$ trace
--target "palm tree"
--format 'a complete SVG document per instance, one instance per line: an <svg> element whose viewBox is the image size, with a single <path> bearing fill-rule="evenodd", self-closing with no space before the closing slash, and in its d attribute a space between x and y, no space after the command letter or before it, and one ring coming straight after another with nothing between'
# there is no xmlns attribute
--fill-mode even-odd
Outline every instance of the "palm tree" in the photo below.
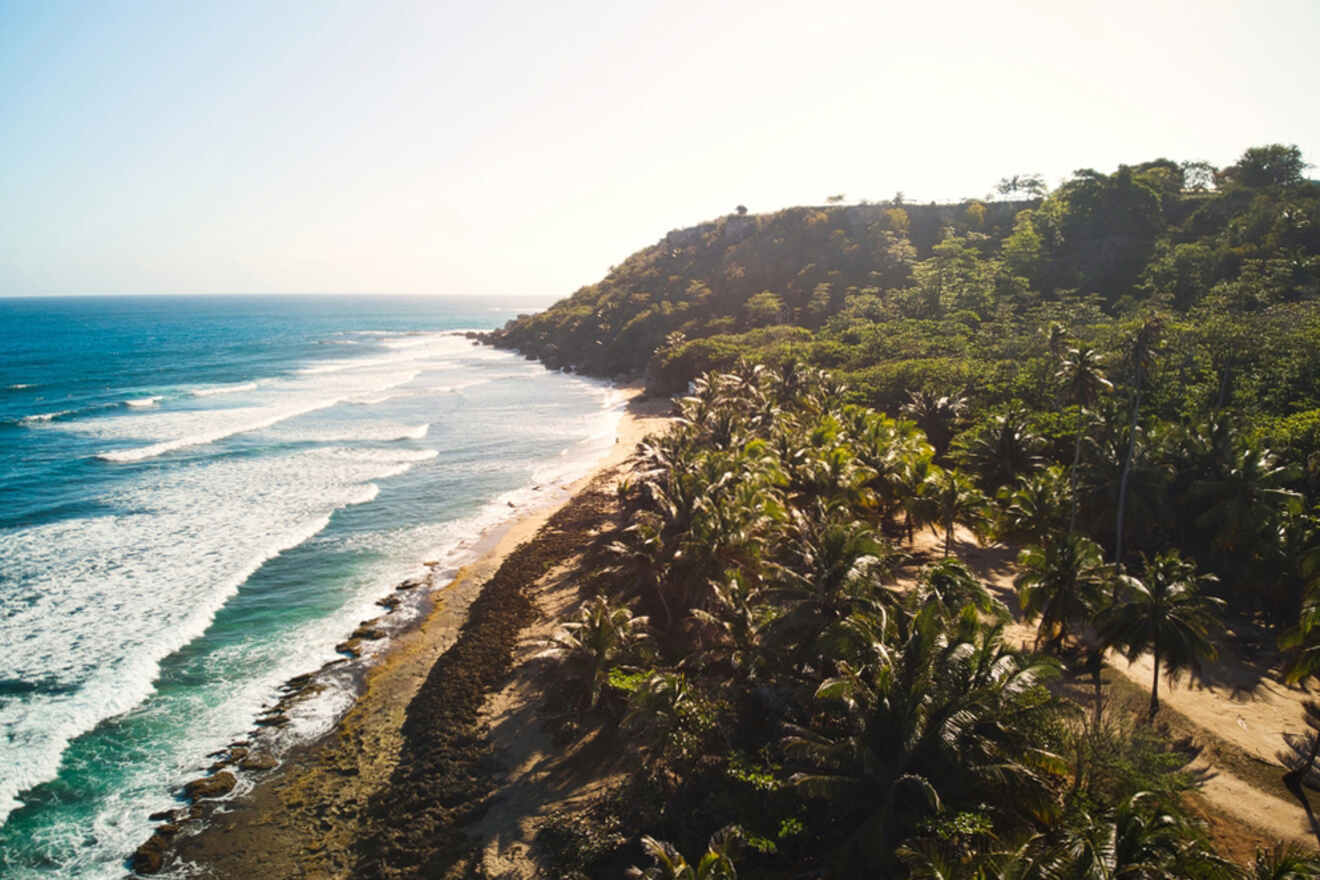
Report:
<svg viewBox="0 0 1320 880"><path fill-rule="evenodd" d="M1268 450L1247 445L1231 453L1231 459L1222 462L1218 473L1213 477L1196 481L1190 488L1189 499L1200 513L1194 518L1197 526L1210 532L1213 546L1227 558L1250 558L1256 554L1262 542L1273 538L1272 527L1282 507L1299 504L1301 495L1284 487L1293 472Z"/></svg>
<svg viewBox="0 0 1320 880"><path fill-rule="evenodd" d="M908 401L900 407L900 415L915 422L924 433L934 449L936 458L942 462L952 439L955 425L964 415L968 406L966 398L957 394L940 395L936 392L921 390L909 392Z"/></svg>
<svg viewBox="0 0 1320 880"><path fill-rule="evenodd" d="M1207 844L1201 829L1165 805L1152 792L1138 792L1121 801L1116 807L1094 816L1083 812L1052 838L1039 839L1038 846L1053 868L1045 876L1070 878L1077 880L1159 880L1171 877L1237 877L1239 872L1235 865L1217 856Z"/></svg>
<svg viewBox="0 0 1320 880"><path fill-rule="evenodd" d="M1005 619L1010 615L1001 602L994 598L986 587L960 559L947 557L923 567L918 578L917 598L920 605L934 603L944 610L946 616L952 618L965 606L971 605L981 612Z"/></svg>
<svg viewBox="0 0 1320 880"><path fill-rule="evenodd" d="M989 503L988 499L977 489L969 478L959 471L939 469L933 476L927 495L938 522L945 532L944 557L950 556L955 523L961 522L972 527L974 532L981 533Z"/></svg>
<svg viewBox="0 0 1320 880"><path fill-rule="evenodd" d="M1285 681L1290 684L1296 684L1309 677L1320 676L1320 529L1316 529L1307 536L1315 543L1301 554L1300 568L1305 587L1297 624L1285 631L1279 638L1279 645L1287 654L1284 670ZM1308 702L1306 707L1309 723L1312 728L1311 747L1304 763L1284 775L1285 782L1297 786L1310 771L1320 751L1320 705Z"/></svg>
<svg viewBox="0 0 1320 880"><path fill-rule="evenodd" d="M789 782L809 797L829 799L849 809L848 823L855 829L842 853L846 862L858 856L871 869L894 857L894 844L924 816L941 810L944 785L972 799L983 798L1029 812L1048 799L1052 778L1067 771L1062 761L1033 742L1026 719L1051 717L1058 706L1036 686L1056 671L1049 663L1032 663L1003 647L1002 624L984 625L972 608L960 615L950 633L938 608L929 605L912 618L899 618L900 638L888 661L865 671L840 662L838 675L821 683L816 692L817 701L840 706L845 714L841 724L827 725L823 731L791 724L784 745L790 756L804 759L810 768L794 774Z"/></svg>
<svg viewBox="0 0 1320 880"><path fill-rule="evenodd" d="M642 849L655 861L655 865L645 870L634 867L626 871L626 876L640 880L736 880L734 861L741 849L743 834L737 826L728 826L715 833L709 840L707 850L695 866L691 865L673 845L647 836L641 838Z"/></svg>
<svg viewBox="0 0 1320 880"><path fill-rule="evenodd" d="M983 490L991 493L1040 467L1043 462L1042 454L1043 439L1030 428L1025 413L1019 409L1013 409L992 417L972 430L964 433L955 441L955 455L960 467L977 475L978 483Z"/></svg>
<svg viewBox="0 0 1320 880"><path fill-rule="evenodd" d="M539 658L556 658L565 665L568 680L577 682L582 691L579 707L585 712L595 708L609 679L610 671L630 657L647 637L647 618L634 616L626 606L613 605L606 597L597 597L588 601L581 609L576 620L561 625L550 638L544 640L544 649L535 656Z"/></svg>
<svg viewBox="0 0 1320 880"><path fill-rule="evenodd" d="M877 585L877 578L885 572L892 553L887 544L862 522L816 524L805 516L797 514L793 538L785 543L785 564L773 565L768 573L772 585L766 596L780 612L766 627L765 637L773 649L794 658L795 664L821 667L820 657L826 653L826 644L846 635L844 623L854 612L882 618L886 615L884 595Z"/></svg>
<svg viewBox="0 0 1320 880"><path fill-rule="evenodd" d="M1102 371L1103 363L1101 355L1088 345L1067 349L1056 375L1063 384L1070 400L1078 406L1078 422L1074 458L1071 473L1072 500L1073 504L1069 527L1070 534L1075 531L1078 506L1078 495L1076 481L1079 469L1082 444L1087 422L1087 408L1093 404L1104 391L1113 387Z"/></svg>
<svg viewBox="0 0 1320 880"><path fill-rule="evenodd" d="M937 519L938 513L933 501L934 476L941 471L927 454L903 458L889 474L890 493L896 498L904 513L903 529L909 543L913 542L916 529Z"/></svg>
<svg viewBox="0 0 1320 880"><path fill-rule="evenodd" d="M1215 581L1214 576L1198 574L1194 563L1183 559L1176 551L1168 551L1145 563L1144 581L1122 575L1117 600L1097 617L1097 628L1103 643L1121 648L1130 662L1149 649L1153 655L1154 667L1149 714L1152 720L1159 710L1159 679L1162 668L1172 678L1184 670L1199 678L1202 661L1218 656L1209 635L1222 627L1216 613L1225 605L1220 599L1201 594L1200 585Z"/></svg>
<svg viewBox="0 0 1320 880"><path fill-rule="evenodd" d="M1131 413L1128 430L1128 448L1124 458L1120 483L1116 520L1115 563L1121 567L1123 562L1124 519L1126 498L1137 435L1137 424L1141 395L1146 377L1153 366L1159 340L1163 327L1162 321L1155 315L1145 321L1133 336L1128 351L1128 360L1133 372L1133 389Z"/></svg>
<svg viewBox="0 0 1320 880"><path fill-rule="evenodd" d="M1049 538L1043 546L1026 548L1019 554L1018 565L1020 572L1013 582L1019 594L1019 604L1027 621L1040 616L1036 640L1037 649L1043 638L1051 648L1056 648L1065 638L1071 625L1092 615L1110 581L1111 573L1104 563L1101 549L1093 540L1077 535L1060 535Z"/></svg>
<svg viewBox="0 0 1320 880"><path fill-rule="evenodd" d="M1279 842L1269 849L1257 848L1252 869L1247 876L1254 880L1309 880L1320 877L1320 858L1296 844Z"/></svg>
<svg viewBox="0 0 1320 880"><path fill-rule="evenodd" d="M1052 465L1044 470L1019 478L1018 486L1009 492L1007 486L998 493L1002 509L996 531L1001 538L1040 545L1050 536L1065 529L1070 502L1070 484L1061 466Z"/></svg>

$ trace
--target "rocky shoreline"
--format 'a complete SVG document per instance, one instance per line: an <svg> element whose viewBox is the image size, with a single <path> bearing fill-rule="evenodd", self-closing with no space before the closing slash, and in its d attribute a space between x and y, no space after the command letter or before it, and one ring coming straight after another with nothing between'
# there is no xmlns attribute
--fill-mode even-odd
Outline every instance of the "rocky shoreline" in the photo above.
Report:
<svg viewBox="0 0 1320 880"><path fill-rule="evenodd" d="M619 428L618 444L595 471L571 487L572 497L556 510L550 505L511 524L502 535L487 536L486 552L445 586L432 583L435 574L402 582L378 603L386 612L362 623L337 648L344 656L286 682L277 700L261 712L250 734L214 754L206 775L181 787L179 808L151 814L160 824L127 862L137 874L167 873L214 877L272 876L377 877L427 876L471 849L459 828L478 813L489 785L488 750L475 721L485 696L507 671L520 633L536 614L526 592L550 567L582 550L598 525L615 470L645 434L662 426L667 400L638 405L633 388L633 401ZM328 734L274 756L268 737L287 724L297 704L327 687L327 675L350 671L361 678L359 698ZM391 628L389 617L409 591L421 591L430 607L405 627ZM389 637L390 645L360 661L365 644Z"/></svg>
<svg viewBox="0 0 1320 880"><path fill-rule="evenodd" d="M385 616L396 611L403 604L397 592L427 588L422 598L423 612L411 625L415 626L424 618L427 607L444 600L434 590L434 575L438 562L428 561L422 564L430 570L426 576L406 579L398 584L391 593L375 601L385 611L383 615L362 621L349 637L335 646L335 651L343 656L327 662L315 671L293 676L280 686L278 700L258 713L246 738L233 741L224 748L205 756L216 760L206 770L206 775L185 783L175 794L188 806L151 813L148 820L162 822L130 857L129 864L136 875L158 874L165 866L174 843L186 826L199 824L207 818L216 800L229 795L239 783L235 773L257 774L276 769L282 762L275 755L268 733L291 724L290 711L299 703L313 697L328 687L327 674L361 658L363 642L385 639L410 625L392 631L386 628Z"/></svg>

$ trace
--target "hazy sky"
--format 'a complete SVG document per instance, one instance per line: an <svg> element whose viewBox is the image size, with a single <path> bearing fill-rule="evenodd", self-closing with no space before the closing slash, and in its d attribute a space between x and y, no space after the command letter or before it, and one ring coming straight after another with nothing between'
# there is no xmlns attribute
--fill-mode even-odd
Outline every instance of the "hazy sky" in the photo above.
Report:
<svg viewBox="0 0 1320 880"><path fill-rule="evenodd" d="M1081 166L1102 169L1162 156L1229 164L1249 145L1283 141L1320 162L1320 2L989 2L574 2L248 2L72 3L0 0L0 294L99 292L263 292L568 293L670 230L727 213L742 202L756 213L845 193L849 200L888 198L898 191L919 202L985 195L1001 176L1041 171L1053 185Z"/></svg>

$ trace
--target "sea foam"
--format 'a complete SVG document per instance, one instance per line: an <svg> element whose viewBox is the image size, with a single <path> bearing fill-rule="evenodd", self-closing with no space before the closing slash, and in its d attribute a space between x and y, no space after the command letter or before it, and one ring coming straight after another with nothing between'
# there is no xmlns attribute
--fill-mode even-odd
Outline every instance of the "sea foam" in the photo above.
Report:
<svg viewBox="0 0 1320 880"><path fill-rule="evenodd" d="M337 508L372 501L380 490L374 481L402 474L412 463L313 452L259 459L221 460L164 472L109 500L122 509L150 509L148 513L67 520L0 535L0 561L19 588L8 593L0 614L0 643L22 648L0 655L0 679L40 680L60 685L0 706L0 765L9 768L0 780L0 819L18 804L16 794L55 775L65 745L103 720L127 711L151 694L161 660L205 632L217 611L266 560L321 533Z"/></svg>

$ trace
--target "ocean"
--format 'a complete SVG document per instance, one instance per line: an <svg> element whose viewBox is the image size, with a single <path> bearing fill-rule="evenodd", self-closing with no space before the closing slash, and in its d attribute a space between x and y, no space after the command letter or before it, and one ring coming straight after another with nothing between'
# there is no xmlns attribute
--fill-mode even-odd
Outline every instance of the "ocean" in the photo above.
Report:
<svg viewBox="0 0 1320 880"><path fill-rule="evenodd" d="M613 444L619 395L604 383L554 372L511 353L476 345L455 331L492 328L549 300L460 297L116 297L0 299L0 876L8 878L122 878L126 856L151 833L150 812L179 806L173 792L204 769L208 753L243 735L283 682L338 657L334 647L362 620L381 614L374 601L433 561L443 577L472 557L478 536L533 505L553 501ZM352 701L350 691L330 689L298 708L278 737L281 748L327 730ZM417 613L405 604L391 619Z"/></svg>

